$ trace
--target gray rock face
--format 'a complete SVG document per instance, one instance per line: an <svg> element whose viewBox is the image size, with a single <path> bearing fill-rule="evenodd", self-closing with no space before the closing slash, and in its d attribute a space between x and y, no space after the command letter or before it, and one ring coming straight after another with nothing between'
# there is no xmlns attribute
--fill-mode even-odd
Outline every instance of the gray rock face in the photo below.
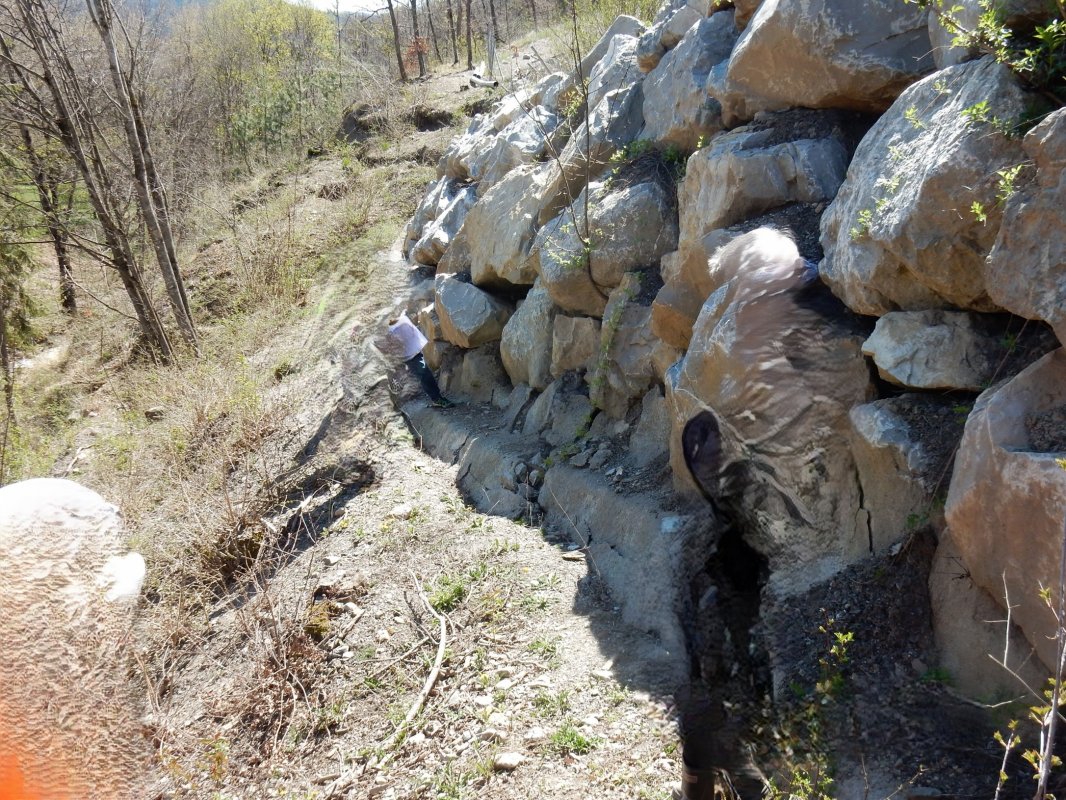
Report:
<svg viewBox="0 0 1066 800"><path fill-rule="evenodd" d="M536 265L530 261L529 253L536 229L538 216L547 208L551 208L559 189L559 174L555 165L550 163L518 167L496 185L468 212L462 228L455 238L453 248L458 247L467 254L472 279L477 286L502 287L510 285L532 285L536 275Z"/></svg>
<svg viewBox="0 0 1066 800"><path fill-rule="evenodd" d="M1066 513L1066 472L1055 462L1066 452L1066 438L1061 420L1066 403L1066 351L1060 349L1050 353L1006 383L982 393L969 416L954 469L945 510L948 526L972 580L999 601L1007 592L1013 617L1046 665L1055 662L1055 618L1039 595L1038 586L1058 586L1063 524Z"/></svg>
<svg viewBox="0 0 1066 800"><path fill-rule="evenodd" d="M604 314L598 358L595 367L589 374L590 398L594 405L616 420L625 417L630 407L645 394L657 378L653 356L658 341L650 330L650 308L631 301L640 293L640 276L635 273L628 273L618 287L611 292Z"/></svg>
<svg viewBox="0 0 1066 800"><path fill-rule="evenodd" d="M668 405L660 387L652 387L642 400L640 417L629 439L628 460L639 469L647 466L658 459L665 458L669 453L670 427L670 417Z"/></svg>
<svg viewBox="0 0 1066 800"><path fill-rule="evenodd" d="M440 177L437 181L429 186L415 213L406 228L403 249L403 255L407 257L415 243L422 238L424 229L444 211L454 199L460 185L458 181L445 177Z"/></svg>
<svg viewBox="0 0 1066 800"><path fill-rule="evenodd" d="M735 8L735 25L739 31L743 31L749 23L761 4L762 0L734 0L733 4Z"/></svg>
<svg viewBox="0 0 1066 800"><path fill-rule="evenodd" d="M477 201L477 190L473 187L463 187L457 191L451 201L435 219L424 226L421 237L410 249L409 258L416 263L434 267L444 255L463 223L469 211Z"/></svg>
<svg viewBox="0 0 1066 800"><path fill-rule="evenodd" d="M541 279L545 288L557 305L565 310L596 316L602 315L609 290L618 285L626 271L657 264L663 254L675 249L678 231L674 198L661 183L654 180L613 190L608 184L590 184L588 232L591 239L587 251L578 232L587 229L584 224L585 194L579 197L572 211L565 211L538 233L534 247L538 255Z"/></svg>
<svg viewBox="0 0 1066 800"><path fill-rule="evenodd" d="M1066 238L1062 226L1062 211L1066 204L1066 112L1059 110L1052 114L1026 135L1023 141L1024 150L1036 166L1035 181L1020 180L1020 189L1008 199L997 239L985 266L984 274L989 295L993 302L1014 313L1032 319L1043 319L1052 325L1060 342L1066 342Z"/></svg>
<svg viewBox="0 0 1066 800"><path fill-rule="evenodd" d="M618 35L611 39L603 59L598 62L589 75L588 98L589 108L594 108L611 92L630 87L644 77L637 64L637 54L638 38L631 36Z"/></svg>
<svg viewBox="0 0 1066 800"><path fill-rule="evenodd" d="M872 357L882 378L896 385L920 389L959 389L979 391L991 382L1002 354L999 341L986 326L980 326L972 313L936 310L908 312L890 312L879 319L873 333L863 346L863 353Z"/></svg>
<svg viewBox="0 0 1066 800"><path fill-rule="evenodd" d="M858 313L880 315L896 309L916 310L949 306L976 311L997 311L981 278L983 263L993 245L1000 220L997 170L1009 168L1023 160L1021 145L995 132L990 123L971 121L964 111L983 101L1003 120L1022 114L1026 99L1008 70L989 58L940 71L909 88L863 139L837 197L822 219L821 238L826 257L821 266L823 278L846 304ZM970 209L973 203L980 203L989 218L983 223Z"/></svg>
<svg viewBox="0 0 1066 800"><path fill-rule="evenodd" d="M640 21L633 17L625 15L619 15L594 46L587 52L580 65L580 74L591 78L592 73L598 63L605 58L615 38L619 36L633 38L638 38L645 32L645 26Z"/></svg>
<svg viewBox="0 0 1066 800"><path fill-rule="evenodd" d="M540 107L535 107L524 111L489 141L485 150L470 162L470 179L478 182L477 193L482 196L512 170L519 166L531 163L545 155L550 137L561 122L556 115Z"/></svg>
<svg viewBox="0 0 1066 800"><path fill-rule="evenodd" d="M749 119L758 111L796 107L819 108L847 108L873 112L886 110L906 86L933 69L926 11L890 0L869 0L858 5L850 0L779 0L761 5L738 42L725 72L716 76L712 93L724 105L726 118Z"/></svg>
<svg viewBox="0 0 1066 800"><path fill-rule="evenodd" d="M687 152L695 150L701 138L709 138L722 130L721 106L706 94L705 86L709 72L714 65L727 60L737 37L731 12L697 19L677 46L665 55L645 80L643 115L646 121L645 137L667 144L672 144Z"/></svg>
<svg viewBox="0 0 1066 800"><path fill-rule="evenodd" d="M508 375L515 385L525 383L538 390L543 390L551 381L554 321L557 310L547 292L537 280L532 289L504 328L501 343L501 356Z"/></svg>
<svg viewBox="0 0 1066 800"><path fill-rule="evenodd" d="M501 338L504 326L512 314L512 307L474 286L450 275L438 275L435 281L435 306L444 338L450 343L469 349Z"/></svg>
<svg viewBox="0 0 1066 800"><path fill-rule="evenodd" d="M863 511L867 514L872 545L875 553L883 553L892 545L904 539L919 526L928 523L935 492L946 485L951 453L961 437L962 421L952 408L954 400L911 394L897 396L853 407L849 413L852 430L853 452L863 492Z"/></svg>
<svg viewBox="0 0 1066 800"><path fill-rule="evenodd" d="M566 372L574 370L585 370L591 367L598 353L600 340L600 321L589 317L573 317L559 314L554 317L552 346L551 375L558 378Z"/></svg>
<svg viewBox="0 0 1066 800"><path fill-rule="evenodd" d="M869 374L859 348L864 337L851 329L846 315L830 321L810 306L797 303L794 292L810 280L793 241L774 230L758 229L735 240L721 266L723 283L704 304L685 357L667 372L667 395L672 414L671 463L679 489L699 486L722 501L745 522L750 544L768 557L773 573L770 582L784 594L800 591L870 553L869 531L864 516L857 513L861 505L857 472L847 435L849 409L869 399ZM685 453L686 437L690 443L688 465Z"/></svg>
<svg viewBox="0 0 1066 800"><path fill-rule="evenodd" d="M966 31L976 31L979 18L984 11L979 0L954 0L949 4L945 4L945 9L953 9L945 14L929 13L929 34L933 50L933 55L937 68L941 69L976 58L979 54L976 49L955 45L953 41L957 35L957 28L952 27L951 22L957 23L959 29ZM1049 20L1052 15L1053 3L1046 0L997 0L995 7L1002 15L1002 23L1013 30L1031 30L1034 25Z"/></svg>
<svg viewBox="0 0 1066 800"><path fill-rule="evenodd" d="M472 401L486 403L492 401L494 391L501 387L509 387L509 382L500 359L500 347L498 342L489 342L464 353L457 381L449 388Z"/></svg>

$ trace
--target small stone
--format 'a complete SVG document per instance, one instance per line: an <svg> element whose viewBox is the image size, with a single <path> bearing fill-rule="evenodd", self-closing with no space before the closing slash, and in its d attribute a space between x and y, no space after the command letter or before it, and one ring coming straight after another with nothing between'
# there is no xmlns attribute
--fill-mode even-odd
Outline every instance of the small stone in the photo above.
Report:
<svg viewBox="0 0 1066 800"><path fill-rule="evenodd" d="M324 564L328 567L334 566L339 563L341 559L337 556L333 555L328 555L324 557Z"/></svg>
<svg viewBox="0 0 1066 800"><path fill-rule="evenodd" d="M583 468L588 465L590 457L590 453L586 450L572 457L569 463L576 468Z"/></svg>
<svg viewBox="0 0 1066 800"><path fill-rule="evenodd" d="M350 652L350 648L346 644L342 644L335 647L331 650L331 655L335 657L343 657L346 653Z"/></svg>
<svg viewBox="0 0 1066 800"><path fill-rule="evenodd" d="M576 562L585 560L585 553L579 550L577 551L566 552L562 555L563 560Z"/></svg>
<svg viewBox="0 0 1066 800"><path fill-rule="evenodd" d="M510 678L514 676L515 672L514 668L509 666L504 666L496 669L495 672L498 679Z"/></svg>
<svg viewBox="0 0 1066 800"><path fill-rule="evenodd" d="M509 678L504 678L497 682L494 688L503 691L507 691L511 689L514 685L514 681Z"/></svg>
<svg viewBox="0 0 1066 800"><path fill-rule="evenodd" d="M523 740L527 743L534 743L543 741L547 739L547 733L542 727L533 727L526 732L523 736Z"/></svg>
<svg viewBox="0 0 1066 800"><path fill-rule="evenodd" d="M511 723L510 717L501 712L493 712L488 719L488 725L493 728L497 728L506 729L510 727Z"/></svg>
<svg viewBox="0 0 1066 800"><path fill-rule="evenodd" d="M377 630L375 634L375 639L379 642L383 642L387 641L392 637L388 630L383 628Z"/></svg>
<svg viewBox="0 0 1066 800"><path fill-rule="evenodd" d="M486 708L491 707L492 703L492 698L487 696L480 696L473 698L474 704L480 707Z"/></svg>
<svg viewBox="0 0 1066 800"><path fill-rule="evenodd" d="M144 410L144 415L147 420L152 421L160 421L165 415L166 410L164 406L158 405L156 406L152 406Z"/></svg>
<svg viewBox="0 0 1066 800"><path fill-rule="evenodd" d="M530 470L526 481L533 487L538 488L543 484L545 473L543 469L539 468L535 468Z"/></svg>
<svg viewBox="0 0 1066 800"><path fill-rule="evenodd" d="M589 468L595 470L601 469L607 462L610 456L610 451L605 445L597 450L595 454L589 459Z"/></svg>
<svg viewBox="0 0 1066 800"><path fill-rule="evenodd" d="M589 728L595 727L599 725L599 719L593 715L589 715L581 720L581 725Z"/></svg>
<svg viewBox="0 0 1066 800"><path fill-rule="evenodd" d="M500 743L504 741L505 735L500 731L493 728L487 728L478 735L480 741L488 743Z"/></svg>
<svg viewBox="0 0 1066 800"><path fill-rule="evenodd" d="M410 503L405 503L396 506L387 513L386 518L393 519L400 519L405 520L409 519L415 515L415 509Z"/></svg>
<svg viewBox="0 0 1066 800"><path fill-rule="evenodd" d="M426 735L422 732L418 732L410 737L407 741L410 745L419 746L425 743L427 739Z"/></svg>
<svg viewBox="0 0 1066 800"><path fill-rule="evenodd" d="M359 606L353 602L350 601L343 603L342 608L349 613L353 615L359 614L361 610Z"/></svg>
<svg viewBox="0 0 1066 800"><path fill-rule="evenodd" d="M494 761L493 766L494 770L510 772L516 769L525 759L522 754L514 752L505 752L497 755Z"/></svg>
<svg viewBox="0 0 1066 800"><path fill-rule="evenodd" d="M530 473L530 469L528 465L522 462L518 462L514 467L513 472L515 480L519 482L525 482Z"/></svg>
<svg viewBox="0 0 1066 800"><path fill-rule="evenodd" d="M602 680L611 680L613 676L610 670L601 669L603 670L596 670L592 671L591 675L596 678Z"/></svg>

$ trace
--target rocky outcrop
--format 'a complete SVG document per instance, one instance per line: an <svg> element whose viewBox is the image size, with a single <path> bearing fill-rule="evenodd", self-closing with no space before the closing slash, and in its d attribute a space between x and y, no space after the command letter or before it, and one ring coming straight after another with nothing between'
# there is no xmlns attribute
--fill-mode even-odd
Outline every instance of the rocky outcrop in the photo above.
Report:
<svg viewBox="0 0 1066 800"><path fill-rule="evenodd" d="M435 306L444 340L468 349L500 339L504 327L513 312L511 307L475 286L451 275L438 275L435 282Z"/></svg>
<svg viewBox="0 0 1066 800"><path fill-rule="evenodd" d="M637 64L637 38L631 36L619 35L612 38L602 59L598 62L589 75L587 100L589 109L593 109L611 92L630 87L641 80L643 76Z"/></svg>
<svg viewBox="0 0 1066 800"><path fill-rule="evenodd" d="M984 275L988 293L992 301L1013 313L1032 319L1042 319L1051 324L1060 342L1066 343L1066 237L1062 229L1062 210L1066 205L1066 111L1059 110L1049 116L1024 137L1023 148L1035 166L1035 179L1030 175L1019 175L1017 190L1007 200L997 239L985 266Z"/></svg>
<svg viewBox="0 0 1066 800"><path fill-rule="evenodd" d="M997 170L1008 169L1023 160L1020 146L996 131L989 120L975 120L967 110L982 102L1001 119L1022 114L1026 98L1007 69L989 58L947 69L912 86L875 125L859 146L845 182L822 221L823 277L848 306L859 313L880 315L895 309L914 310L951 306L980 311L997 310L981 277L984 261L994 243L1001 216ZM987 219L971 210L976 202Z"/></svg>
<svg viewBox="0 0 1066 800"><path fill-rule="evenodd" d="M893 384L918 389L957 389L980 391L992 381L1004 355L1001 339L991 328L970 313L936 310L904 312L890 312L878 320L873 333L863 346L863 353L872 357L882 378Z"/></svg>
<svg viewBox="0 0 1066 800"><path fill-rule="evenodd" d="M539 279L504 328L501 343L501 353L503 364L513 384L527 384L538 390L543 390L551 381L554 323L557 310L546 290L539 283Z"/></svg>
<svg viewBox="0 0 1066 800"><path fill-rule="evenodd" d="M818 294L792 240L774 231L759 229L736 239L729 247L721 264L722 285L704 304L685 357L667 372L667 387L672 416L671 465L680 488L699 488L725 503L744 521L749 543L770 559L774 582L782 592L792 592L812 584L870 553L870 534L861 507L857 472L846 433L850 408L869 399L869 376L860 349L862 338L827 298L814 303ZM685 429L700 416L699 448ZM816 293L801 303L803 291Z"/></svg>
<svg viewBox="0 0 1066 800"><path fill-rule="evenodd" d="M423 227L421 237L410 247L409 258L416 263L431 266L435 266L443 256L461 227L469 211L477 201L477 192L475 188L467 186L459 189L449 203L436 218Z"/></svg>
<svg viewBox="0 0 1066 800"><path fill-rule="evenodd" d="M722 105L727 125L752 118L759 111L796 107L819 108L844 108L876 112L886 110L908 85L933 69L926 11L890 0L870 0L859 5L849 0L779 0L762 6L747 26L724 70L716 71L707 89Z"/></svg>
<svg viewBox="0 0 1066 800"><path fill-rule="evenodd" d="M1040 597L1039 587L1058 587L1064 520L1066 516L1066 471L1057 462L1066 452L1066 351L1059 349L1045 356L1007 383L982 393L969 416L956 460L945 510L948 526L973 582L1001 602L1010 602L1013 617L1046 665L1056 663L1054 632L1059 628L1050 609Z"/></svg>
<svg viewBox="0 0 1066 800"><path fill-rule="evenodd" d="M594 369L589 374L590 398L595 406L603 410L612 418L623 418L631 406L645 394L657 378L654 367L653 353L658 343L650 329L650 309L633 301L641 293L641 275L629 272L616 289L611 292L604 313L598 359Z"/></svg>
<svg viewBox="0 0 1066 800"><path fill-rule="evenodd" d="M500 357L500 346L498 342L492 341L464 353L459 371L449 390L460 395L473 402L487 403L492 401L496 391L506 388L509 392L510 385Z"/></svg>
<svg viewBox="0 0 1066 800"><path fill-rule="evenodd" d="M643 114L646 123L644 136L667 145L673 145L685 152L693 152L701 140L710 138L723 129L720 105L706 94L705 87L707 77L712 67L728 58L737 37L731 13L727 12L700 19L697 15L691 27L674 49L667 53L645 80Z"/></svg>
<svg viewBox="0 0 1066 800"><path fill-rule="evenodd" d="M552 342L552 352L550 372L553 377L560 377L567 371L586 370L592 366L599 351L601 325L598 319L587 317L575 317L559 314L554 319Z"/></svg>

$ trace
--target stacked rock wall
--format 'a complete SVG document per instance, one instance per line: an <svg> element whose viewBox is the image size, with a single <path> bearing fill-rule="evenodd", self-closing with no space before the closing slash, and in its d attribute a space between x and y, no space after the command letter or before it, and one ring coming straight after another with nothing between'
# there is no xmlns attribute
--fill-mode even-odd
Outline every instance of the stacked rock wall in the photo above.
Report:
<svg viewBox="0 0 1066 800"><path fill-rule="evenodd" d="M553 75L506 98L452 144L407 231L406 252L414 262L437 268L433 304L418 316L434 352L451 352L450 390L494 402L550 452L547 485L561 485L551 470L595 467L608 441L640 435L642 455L630 467L659 469L683 496L707 496L741 522L747 542L769 560L771 590L782 596L799 592L868 556L894 551L917 527L933 524L987 602L1003 602L1004 586L1022 610L1014 619L1046 664L1055 622L1038 603L1039 585L1055 584L1066 503L1066 473L1055 463L1066 448L1066 402L1059 347L1066 330L1066 233L1063 225L1066 110L1055 111L1020 139L1001 123L1022 118L1035 99L1003 65L952 46L924 10L895 0L736 0L735 4L667 1L649 27L621 16L586 57L580 75ZM961 673L985 655L965 652L987 639L965 593L944 590L933 575L932 589L946 662ZM699 418L700 436L686 436L687 425Z"/></svg>

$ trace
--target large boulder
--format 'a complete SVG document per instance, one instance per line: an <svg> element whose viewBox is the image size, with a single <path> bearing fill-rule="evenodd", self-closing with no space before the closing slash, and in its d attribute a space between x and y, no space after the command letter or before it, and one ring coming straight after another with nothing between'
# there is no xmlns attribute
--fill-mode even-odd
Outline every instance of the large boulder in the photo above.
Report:
<svg viewBox="0 0 1066 800"><path fill-rule="evenodd" d="M608 53L616 37L638 38L645 32L645 26L636 18L626 15L620 15L612 23L593 47L586 53L579 66L579 72L582 77L590 77L598 64L603 60Z"/></svg>
<svg viewBox="0 0 1066 800"><path fill-rule="evenodd" d="M504 328L501 343L501 354L504 367L513 384L527 384L538 390L543 390L551 381L554 323L557 310L546 290L541 286L538 280Z"/></svg>
<svg viewBox="0 0 1066 800"><path fill-rule="evenodd" d="M956 389L980 391L991 383L1006 354L1001 335L990 325L971 313L939 310L891 312L879 318L873 333L863 345L863 353L872 357L882 378L895 385L918 389Z"/></svg>
<svg viewBox="0 0 1066 800"><path fill-rule="evenodd" d="M1035 180L1020 181L1019 189L1007 201L998 237L985 265L984 276L989 296L995 303L1020 316L1048 321L1054 328L1060 342L1066 343L1066 237L1062 225L1062 211L1066 204L1066 110L1057 110L1025 136L1022 146L1035 165Z"/></svg>
<svg viewBox="0 0 1066 800"><path fill-rule="evenodd" d="M735 9L735 24L739 32L742 31L747 27L762 1L763 0L733 0L733 4Z"/></svg>
<svg viewBox="0 0 1066 800"><path fill-rule="evenodd" d="M446 210L454 199L461 186L460 182L444 176L429 185L411 220L407 223L402 251L405 257L409 257L411 248L422 238L425 228Z"/></svg>
<svg viewBox="0 0 1066 800"><path fill-rule="evenodd" d="M738 42L726 68L715 73L707 89L722 103L727 119L750 119L759 110L778 110L791 107L842 108L876 112L884 111L908 85L934 68L929 39L926 10L892 0L869 0L860 4L849 0L778 0L761 4Z"/></svg>
<svg viewBox="0 0 1066 800"><path fill-rule="evenodd" d="M956 459L945 511L951 534L973 581L999 601L1012 607L1012 616L1047 666L1056 663L1056 619L1040 595L1041 586L1058 591L1066 502L1066 472L1058 462L1066 453L1066 351L1059 349L1047 355L1006 383L983 392L969 415Z"/></svg>
<svg viewBox="0 0 1066 800"><path fill-rule="evenodd" d="M848 306L859 313L878 315L897 309L914 310L952 306L977 311L997 310L981 278L983 264L995 240L1002 212L996 195L1001 191L999 172L1023 161L1022 145L996 131L990 121L979 120L969 108L986 108L1002 120L1020 116L1026 108L1026 98L1009 69L988 58L944 70L910 87L862 140L837 197L822 219L823 277ZM970 209L975 202L983 209L984 219Z"/></svg>
<svg viewBox="0 0 1066 800"><path fill-rule="evenodd" d="M559 171L553 163L521 166L511 172L488 192L469 212L452 246L468 257L468 266L473 282L479 286L498 288L532 285L537 273L536 265L529 257L540 214L554 205L559 193Z"/></svg>
<svg viewBox="0 0 1066 800"><path fill-rule="evenodd" d="M641 276L637 273L628 273L610 295L604 312L598 360L588 375L591 402L612 417L618 419L624 418L632 405L643 396L656 381L653 354L658 342L650 328L650 308L635 301L641 293Z"/></svg>
<svg viewBox="0 0 1066 800"><path fill-rule="evenodd" d="M469 176L471 180L478 182L477 193L482 196L512 170L519 166L531 163L542 158L548 150L550 138L561 121L556 115L540 107L534 107L519 115L493 138L486 149L470 161Z"/></svg>
<svg viewBox="0 0 1066 800"><path fill-rule="evenodd" d="M644 137L675 146L686 152L694 151L702 138L709 138L722 130L721 106L706 94L705 87L707 77L712 67L728 58L737 37L731 13L722 13L700 19L691 27L677 46L666 54L645 80L643 114L646 121Z"/></svg>
<svg viewBox="0 0 1066 800"><path fill-rule="evenodd" d="M593 109L611 92L630 87L642 79L643 75L637 64L637 52L638 38L620 35L612 38L603 58L593 68L589 76L587 95L588 108Z"/></svg>
<svg viewBox="0 0 1066 800"><path fill-rule="evenodd" d="M583 224L587 196L583 193L574 205L538 232L535 245L541 280L556 305L565 310L601 317L610 289L619 285L625 273L635 269L657 265L662 255L676 248L678 232L676 201L669 187L655 177L633 184L626 183L624 170L611 182L591 184L588 188L588 225ZM589 231L587 243L578 232Z"/></svg>
<svg viewBox="0 0 1066 800"><path fill-rule="evenodd" d="M856 406L849 411L852 433L852 448L862 488L862 506L867 515L872 546L875 553L882 553L920 527L934 522L935 495L946 488L952 455L961 437L965 418L955 407L956 400L938 396L906 394Z"/></svg>
<svg viewBox="0 0 1066 800"><path fill-rule="evenodd" d="M471 401L485 403L490 402L498 389L504 388L509 392L511 388L501 360L499 342L493 341L481 345L464 353L461 366L455 379L449 387L449 391L458 394Z"/></svg>
<svg viewBox="0 0 1066 800"><path fill-rule="evenodd" d="M666 15L658 15L652 26L640 37L636 52L637 64L642 71L648 72L656 67L665 53L674 48L697 23L708 15L702 9L698 9L689 3L684 3L675 8L671 8Z"/></svg>
<svg viewBox="0 0 1066 800"><path fill-rule="evenodd" d="M938 11L932 11L929 16L929 34L937 69L955 65L979 57L978 47L955 43L961 32L972 32L977 30L980 18L987 10L987 0L953 0ZM1054 0L996 0L997 23L1020 33L1028 32L1036 25L1049 20L1056 10Z"/></svg>
<svg viewBox="0 0 1066 800"><path fill-rule="evenodd" d="M758 229L733 241L721 265L724 282L705 302L685 357L667 372L667 394L672 414L671 463L679 489L707 492L741 520L750 544L770 559L772 585L785 594L803 589L870 553L870 537L848 436L848 410L870 398L870 376L860 349L864 336L853 318L814 280L790 238L770 229Z"/></svg>
<svg viewBox="0 0 1066 800"><path fill-rule="evenodd" d="M557 314L554 319L552 342L552 354L550 372L553 377L559 377L568 371L587 370L594 364L599 350L601 325L600 320L589 317L574 317L561 314Z"/></svg>
<svg viewBox="0 0 1066 800"><path fill-rule="evenodd" d="M438 275L435 280L435 307L444 339L453 344L469 349L500 338L504 327L514 310L510 306L475 286L452 275Z"/></svg>
<svg viewBox="0 0 1066 800"><path fill-rule="evenodd" d="M477 190L473 187L468 186L459 189L450 202L436 218L423 227L421 236L410 249L409 258L416 263L434 267L444 255L465 220L467 214L477 201Z"/></svg>

